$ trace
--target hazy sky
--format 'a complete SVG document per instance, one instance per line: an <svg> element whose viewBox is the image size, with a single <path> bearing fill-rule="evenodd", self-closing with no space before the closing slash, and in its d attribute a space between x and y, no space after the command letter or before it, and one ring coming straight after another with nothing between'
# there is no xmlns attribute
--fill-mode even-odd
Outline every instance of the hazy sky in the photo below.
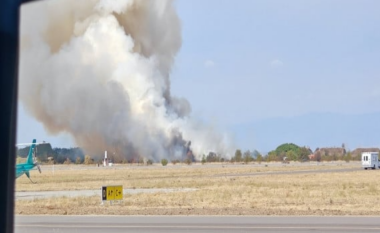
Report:
<svg viewBox="0 0 380 233"><path fill-rule="evenodd" d="M189 99L192 107L192 115L205 121L216 125L234 135L237 147L267 151L273 149L281 143L292 142L313 147L320 146L339 146L346 138L328 139L316 142L315 139L326 135L332 124L331 119L336 120L336 116L350 117L355 115L355 121L346 121L353 125L359 122L376 125L365 125L343 134L352 133L346 140L353 146L380 146L380 136L372 135L371 142L366 144L359 132L368 127L379 127L376 120L366 121L368 114L375 114L374 120L380 111L380 0L346 0L304 1L264 0L260 1L248 0L190 0L179 0L175 3L182 22L182 34L183 42L172 72L172 94ZM18 143L28 142L35 138L51 142L53 147L72 146L69 136L48 136L41 125L26 115L22 108L19 108ZM295 136L287 138L285 133L276 129L289 122L283 119L299 120L311 128L298 128ZM314 137L306 137L315 131L315 125L327 127ZM324 114L322 118L309 117ZM333 114L332 118L326 117L326 113Z"/></svg>

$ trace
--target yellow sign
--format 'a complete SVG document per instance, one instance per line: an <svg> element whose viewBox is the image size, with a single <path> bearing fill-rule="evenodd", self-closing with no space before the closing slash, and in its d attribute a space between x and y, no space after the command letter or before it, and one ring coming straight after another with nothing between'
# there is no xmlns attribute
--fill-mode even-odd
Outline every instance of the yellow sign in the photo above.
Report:
<svg viewBox="0 0 380 233"><path fill-rule="evenodd" d="M103 186L102 189L102 200L105 201L122 200L123 200L123 188L120 184L119 186Z"/></svg>

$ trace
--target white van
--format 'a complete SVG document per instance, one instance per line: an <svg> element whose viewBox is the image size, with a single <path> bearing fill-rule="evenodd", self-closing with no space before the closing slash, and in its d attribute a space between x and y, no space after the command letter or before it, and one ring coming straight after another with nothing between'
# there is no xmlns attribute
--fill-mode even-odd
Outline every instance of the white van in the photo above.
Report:
<svg viewBox="0 0 380 233"><path fill-rule="evenodd" d="M362 155L362 167L365 169L369 168L374 169L380 168L380 164L378 159L379 153L377 152L363 152Z"/></svg>

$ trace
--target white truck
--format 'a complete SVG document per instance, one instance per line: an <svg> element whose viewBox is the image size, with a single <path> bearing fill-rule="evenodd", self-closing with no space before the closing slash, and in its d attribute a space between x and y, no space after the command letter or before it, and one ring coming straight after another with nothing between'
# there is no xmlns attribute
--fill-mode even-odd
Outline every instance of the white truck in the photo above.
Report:
<svg viewBox="0 0 380 233"><path fill-rule="evenodd" d="M371 168L372 169L376 169L380 168L380 163L378 157L379 157L379 153L377 152L363 152L362 155L362 160L361 158L362 163L362 167L365 169Z"/></svg>

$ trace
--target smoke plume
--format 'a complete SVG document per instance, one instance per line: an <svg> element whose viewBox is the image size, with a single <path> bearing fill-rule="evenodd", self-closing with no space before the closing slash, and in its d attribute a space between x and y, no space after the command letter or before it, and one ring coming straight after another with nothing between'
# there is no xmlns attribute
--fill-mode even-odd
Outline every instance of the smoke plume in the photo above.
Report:
<svg viewBox="0 0 380 233"><path fill-rule="evenodd" d="M141 156L158 161L163 158L182 159L187 146L191 144L191 150L198 159L205 153L214 151L225 156L231 153L230 144L227 136L217 132L214 128L193 120L191 116L191 106L186 99L173 96L170 92L170 73L175 57L181 46L181 24L172 1L168 0L153 1L149 0L90 0L84 1L70 0L52 1L23 5L21 19L20 82L19 97L27 112L43 124L46 130L51 134L68 133L74 138L76 144L90 154L101 155L105 149L115 153L121 159L131 159Z"/></svg>

